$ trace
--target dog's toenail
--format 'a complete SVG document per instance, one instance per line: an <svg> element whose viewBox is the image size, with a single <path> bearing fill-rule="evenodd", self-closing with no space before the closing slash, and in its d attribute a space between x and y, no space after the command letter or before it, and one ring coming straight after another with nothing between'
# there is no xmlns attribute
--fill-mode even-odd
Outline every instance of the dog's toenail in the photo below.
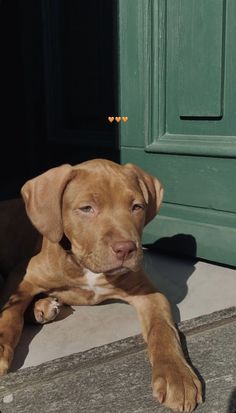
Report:
<svg viewBox="0 0 236 413"><path fill-rule="evenodd" d="M158 393L157 391L156 397L159 403L163 403L165 395L164 392L160 391Z"/></svg>

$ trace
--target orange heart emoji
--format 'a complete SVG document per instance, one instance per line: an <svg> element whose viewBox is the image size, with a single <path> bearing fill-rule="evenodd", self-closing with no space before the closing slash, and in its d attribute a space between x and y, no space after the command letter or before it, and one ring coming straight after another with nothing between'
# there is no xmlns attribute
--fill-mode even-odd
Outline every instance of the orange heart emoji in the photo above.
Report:
<svg viewBox="0 0 236 413"><path fill-rule="evenodd" d="M108 119L108 120L111 124L114 120L114 117L109 116Z"/></svg>
<svg viewBox="0 0 236 413"><path fill-rule="evenodd" d="M119 123L121 119L122 118L118 116L116 117L115 118L116 122L118 122Z"/></svg>
<svg viewBox="0 0 236 413"><path fill-rule="evenodd" d="M128 121L128 117L127 116L123 116L122 118L123 122L127 122Z"/></svg>

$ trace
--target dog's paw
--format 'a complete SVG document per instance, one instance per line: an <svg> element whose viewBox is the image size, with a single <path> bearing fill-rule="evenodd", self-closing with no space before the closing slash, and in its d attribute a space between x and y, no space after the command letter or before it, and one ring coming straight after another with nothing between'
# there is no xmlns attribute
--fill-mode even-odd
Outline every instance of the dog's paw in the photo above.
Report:
<svg viewBox="0 0 236 413"><path fill-rule="evenodd" d="M11 362L13 358L13 353L14 353L12 349L9 345L1 344L0 345L0 376L6 374L10 366Z"/></svg>
<svg viewBox="0 0 236 413"><path fill-rule="evenodd" d="M202 394L201 383L193 371L185 362L180 360L179 362L174 361L162 362L155 367L153 371L153 396L161 403L176 412L191 412L195 409L196 405L202 402Z"/></svg>
<svg viewBox="0 0 236 413"><path fill-rule="evenodd" d="M54 320L60 312L62 304L55 298L53 297L46 297L48 298L44 298L37 301L36 302L34 306L34 315L36 322L40 324L44 324Z"/></svg>

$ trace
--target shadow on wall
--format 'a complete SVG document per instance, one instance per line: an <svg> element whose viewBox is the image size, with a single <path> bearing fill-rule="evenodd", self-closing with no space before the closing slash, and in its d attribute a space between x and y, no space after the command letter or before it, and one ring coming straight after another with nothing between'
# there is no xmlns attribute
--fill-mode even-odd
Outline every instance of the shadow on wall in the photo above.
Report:
<svg viewBox="0 0 236 413"><path fill-rule="evenodd" d="M167 296L172 306L173 315L176 323L180 322L180 314L177 305L184 299L188 292L187 282L189 278L195 270L195 265L197 261L196 256L196 240L192 235L184 234L178 234L172 237L166 237L159 240L150 246L148 248L145 252L144 267L151 281L157 289ZM167 258L166 251L175 253L174 257L172 253L172 255ZM182 258L183 254L186 255L184 261Z"/></svg>
<svg viewBox="0 0 236 413"><path fill-rule="evenodd" d="M229 400L229 403L227 413L236 413L236 388L232 391L231 396Z"/></svg>
<svg viewBox="0 0 236 413"><path fill-rule="evenodd" d="M166 253L169 253L177 255L182 254L180 255L188 256L192 258L196 258L197 248L196 240L195 239L192 235L188 234L176 234L176 235L169 237L164 237L162 238L150 245L146 245L151 249Z"/></svg>

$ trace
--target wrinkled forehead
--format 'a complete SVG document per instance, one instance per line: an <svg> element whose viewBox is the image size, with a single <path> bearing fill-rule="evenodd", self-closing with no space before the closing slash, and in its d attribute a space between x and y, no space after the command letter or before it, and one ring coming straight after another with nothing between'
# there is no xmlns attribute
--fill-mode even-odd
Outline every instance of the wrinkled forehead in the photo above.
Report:
<svg viewBox="0 0 236 413"><path fill-rule="evenodd" d="M64 197L67 202L71 203L78 200L90 201L99 201L103 200L116 202L126 199L128 200L142 195L138 180L135 176L128 173L120 167L116 169L111 168L101 169L103 168L92 169L82 168L75 170L75 173L72 179L68 184L64 194Z"/></svg>

